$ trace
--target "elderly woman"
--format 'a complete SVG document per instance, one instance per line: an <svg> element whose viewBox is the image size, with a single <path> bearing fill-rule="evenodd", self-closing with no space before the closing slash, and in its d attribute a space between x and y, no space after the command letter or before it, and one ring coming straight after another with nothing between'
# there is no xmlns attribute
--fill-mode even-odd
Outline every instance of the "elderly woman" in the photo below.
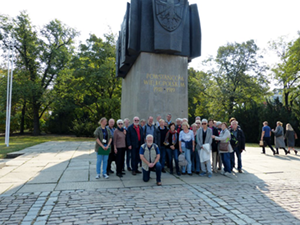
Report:
<svg viewBox="0 0 300 225"><path fill-rule="evenodd" d="M187 122L183 122L182 125L182 130L179 135L179 149L180 153L184 154L188 164L187 167L182 167L182 174L185 174L187 169L187 171L188 175L192 175L192 171L191 152L196 150L195 149L194 135L193 131L189 130L189 125Z"/></svg>
<svg viewBox="0 0 300 225"><path fill-rule="evenodd" d="M169 126L169 130L166 135L165 142L166 147L169 158L168 157L170 169L170 174L173 174L173 158L175 162L175 164L176 172L179 177L181 175L179 170L178 157L179 146L178 143L178 134L176 130L175 129L175 125L172 121Z"/></svg>
<svg viewBox="0 0 300 225"><path fill-rule="evenodd" d="M208 123L207 119L203 119L202 122L202 126L197 132L197 144L199 151L201 166L202 173L200 173L200 176L204 176L207 175L209 179L210 178L212 177L212 170L210 158L211 154L212 134L213 134L211 129L209 128L208 127ZM210 144L207 146L209 146L207 150L210 152L208 152L209 156L209 159L204 159L203 154L204 152L201 153L200 151L206 151L206 149L204 149L204 144Z"/></svg>
<svg viewBox="0 0 300 225"><path fill-rule="evenodd" d="M198 124L196 124L200 122L201 125L201 121L197 119L195 123L191 125L194 136L195 141L196 151L192 152L191 158L192 162L192 171L196 173L196 174L200 174L200 161L197 145L197 141L196 134L197 136ZM201 126L200 124L199 128Z"/></svg>
<svg viewBox="0 0 300 225"><path fill-rule="evenodd" d="M224 166L224 170L222 173L225 175L231 175L231 169L232 171L231 164L230 153L234 152L230 143L231 136L230 132L226 123L222 123L221 128L222 130L219 136L220 137L213 135L212 138L220 142L218 148L219 146L219 152L221 156L223 165Z"/></svg>
<svg viewBox="0 0 300 225"><path fill-rule="evenodd" d="M278 149L280 148L284 150L285 151L285 155L289 154L288 153L288 152L285 148L284 135L284 131L282 125L283 125L280 121L277 122L277 126L275 130L273 128L272 131L274 134L274 141L276 149L276 154L280 154L279 153Z"/></svg>
<svg viewBox="0 0 300 225"><path fill-rule="evenodd" d="M299 138L297 136L297 135L294 130L292 126L288 123L286 126L286 132L285 137L287 141L288 149L288 153L290 153L290 150L293 149L295 153L295 155L297 155L297 151L294 149L295 143L295 139Z"/></svg>
<svg viewBox="0 0 300 225"><path fill-rule="evenodd" d="M113 140L114 144L114 151L116 155L116 159L117 175L118 177L122 177L122 170L124 167L124 162L126 147L126 131L123 126L123 120L119 119L117 122L117 128L114 132Z"/></svg>
<svg viewBox="0 0 300 225"><path fill-rule="evenodd" d="M108 158L110 151L110 147L112 140L112 136L110 130L106 127L107 123L107 119L104 117L102 118L101 118L99 122L100 126L95 130L94 135L96 139L95 150L96 153L97 151L97 157L96 170L97 174L96 179L100 179L100 172L101 162L102 164L102 171L103 177L106 179L110 177L107 174L107 164Z"/></svg>

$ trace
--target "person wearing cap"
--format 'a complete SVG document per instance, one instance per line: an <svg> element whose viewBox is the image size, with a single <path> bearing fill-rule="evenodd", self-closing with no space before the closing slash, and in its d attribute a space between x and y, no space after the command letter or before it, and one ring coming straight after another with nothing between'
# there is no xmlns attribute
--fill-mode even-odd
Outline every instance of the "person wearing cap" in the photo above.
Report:
<svg viewBox="0 0 300 225"><path fill-rule="evenodd" d="M207 127L208 123L207 119L203 119L202 122L202 126L197 132L197 143L199 151L201 166L202 173L200 173L200 176L204 176L207 175L209 179L210 178L212 177L212 171L210 159L209 160L205 160L202 158L201 157L200 151L205 151L204 147L202 146L205 144L209 144L210 151L211 151L212 137L212 130Z"/></svg>

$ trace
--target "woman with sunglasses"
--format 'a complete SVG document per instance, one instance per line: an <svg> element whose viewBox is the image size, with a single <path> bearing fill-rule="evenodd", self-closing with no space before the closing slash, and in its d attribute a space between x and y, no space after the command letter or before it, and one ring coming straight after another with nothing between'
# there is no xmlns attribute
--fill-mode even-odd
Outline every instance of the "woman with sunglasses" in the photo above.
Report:
<svg viewBox="0 0 300 225"><path fill-rule="evenodd" d="M119 119L117 122L117 128L114 133L113 139L114 145L114 151L116 155L116 159L117 175L119 177L123 177L121 176L126 173L121 173L124 166L124 160L126 148L126 131L123 127L123 120Z"/></svg>

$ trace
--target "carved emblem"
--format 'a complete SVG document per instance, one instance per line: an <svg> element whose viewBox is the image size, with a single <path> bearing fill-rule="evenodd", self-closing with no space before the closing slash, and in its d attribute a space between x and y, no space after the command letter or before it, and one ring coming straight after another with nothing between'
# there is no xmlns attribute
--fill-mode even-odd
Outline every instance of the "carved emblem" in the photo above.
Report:
<svg viewBox="0 0 300 225"><path fill-rule="evenodd" d="M185 4L186 4L186 0L156 0L156 6L155 4L156 12L156 16L161 26L168 31L171 32L177 29L181 23L182 19L183 20Z"/></svg>

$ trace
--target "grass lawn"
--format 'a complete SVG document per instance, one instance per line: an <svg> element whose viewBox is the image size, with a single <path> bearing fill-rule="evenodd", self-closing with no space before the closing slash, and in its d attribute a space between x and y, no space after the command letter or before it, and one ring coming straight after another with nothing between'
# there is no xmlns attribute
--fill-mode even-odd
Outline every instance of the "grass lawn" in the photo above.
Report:
<svg viewBox="0 0 300 225"><path fill-rule="evenodd" d="M259 147L259 143L246 143L246 147Z"/></svg>
<svg viewBox="0 0 300 225"><path fill-rule="evenodd" d="M73 136L55 135L43 135L39 136L23 135L14 135L10 137L9 146L10 147L6 147L5 142L5 137L0 137L0 159L5 158L8 153L18 151L23 149L29 147L42 143L50 141L92 141L96 140L94 138L78 137Z"/></svg>

